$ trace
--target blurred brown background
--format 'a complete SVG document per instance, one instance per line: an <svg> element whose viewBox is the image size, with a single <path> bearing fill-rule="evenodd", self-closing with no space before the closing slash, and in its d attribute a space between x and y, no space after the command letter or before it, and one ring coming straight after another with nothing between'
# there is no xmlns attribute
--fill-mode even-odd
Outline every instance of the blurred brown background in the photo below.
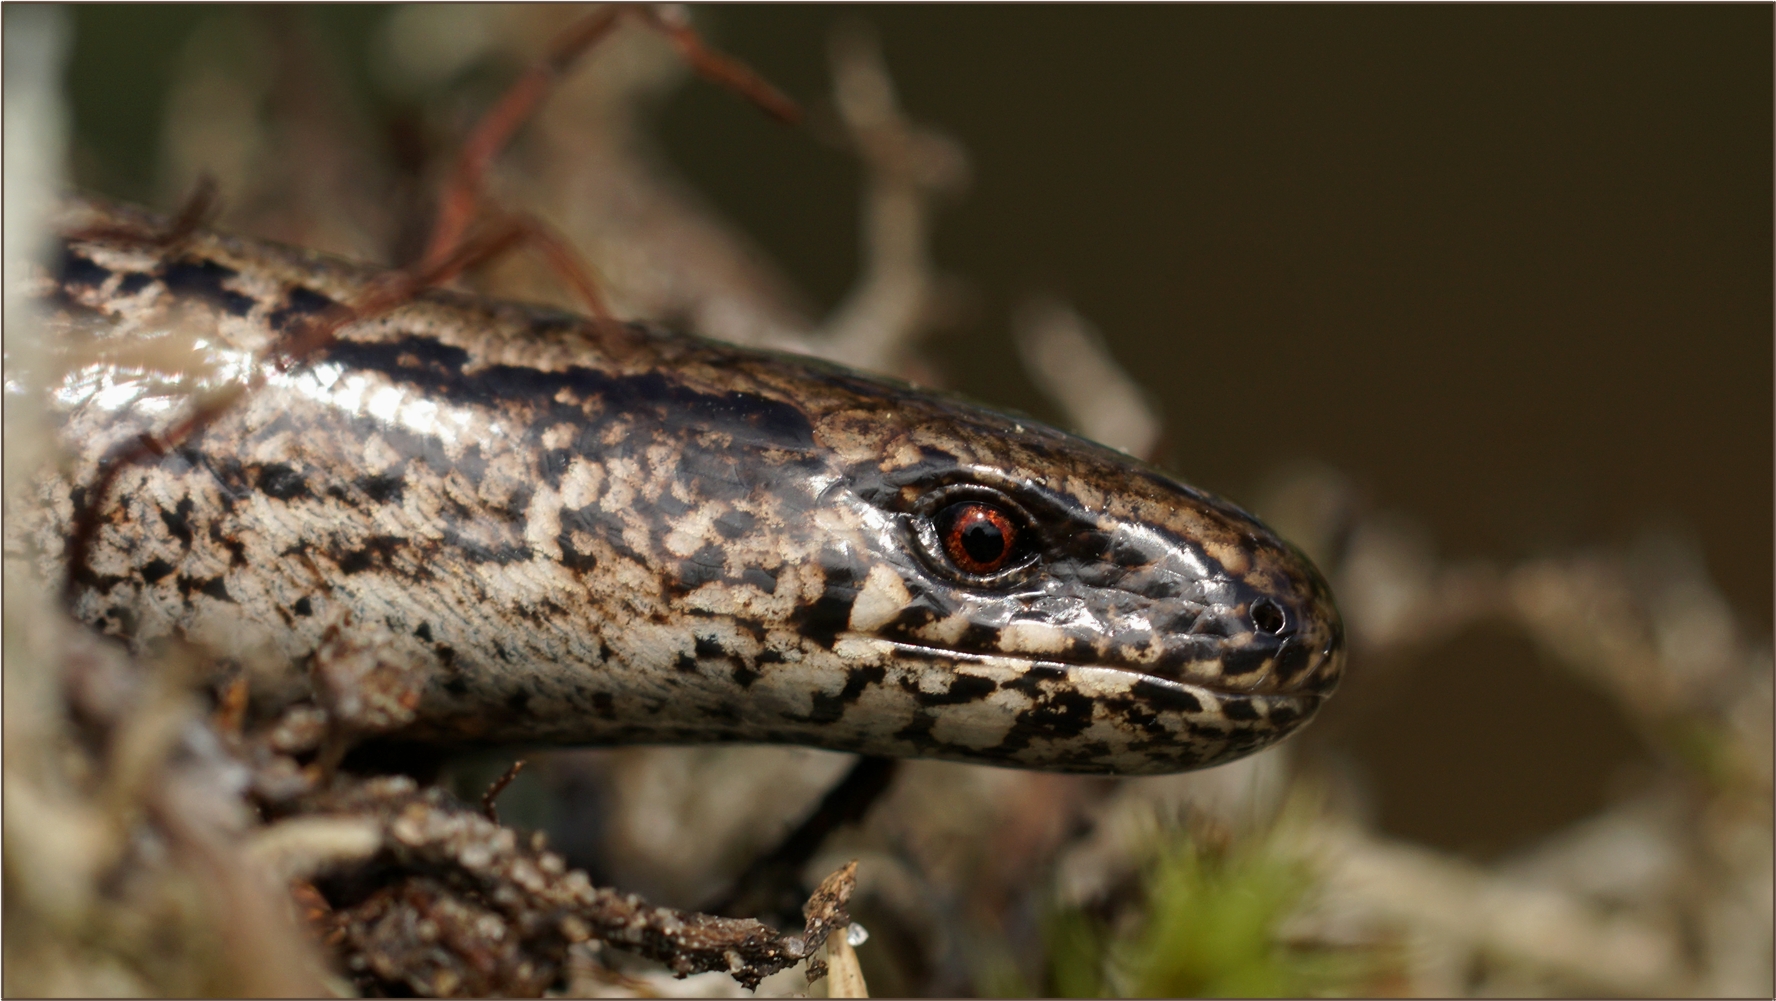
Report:
<svg viewBox="0 0 1776 1001"><path fill-rule="evenodd" d="M948 382L988 402L1058 417L1025 379L1009 338L1009 312L1031 292L1057 293L1091 319L1166 415L1167 465L1198 484L1249 504L1287 464L1310 459L1348 476L1368 505L1415 518L1443 556L1507 561L1594 544L1623 544L1650 526L1694 538L1745 627L1768 643L1772 607L1771 8L1751 5L1596 7L723 7L696 12L708 35L799 98L817 103L827 88L826 37L839 20L863 20L876 28L906 110L962 142L972 158L973 186L937 220L936 263L971 290L963 316L931 345ZM1599 694L1537 666L1527 641L1481 628L1423 653L1423 669L1366 682L1364 664L1305 739L1330 759L1351 761L1386 831L1488 859L1588 814L1623 790L1651 754ZM825 308L837 302L857 268L859 175L855 162L804 131L777 128L712 87L679 87L661 109L660 132L672 160ZM192 6L78 6L69 72L79 182L104 193L171 207L157 146L167 90L206 11ZM296 10L323 45L372 135L396 114L374 67L385 7L348 5Z"/></svg>

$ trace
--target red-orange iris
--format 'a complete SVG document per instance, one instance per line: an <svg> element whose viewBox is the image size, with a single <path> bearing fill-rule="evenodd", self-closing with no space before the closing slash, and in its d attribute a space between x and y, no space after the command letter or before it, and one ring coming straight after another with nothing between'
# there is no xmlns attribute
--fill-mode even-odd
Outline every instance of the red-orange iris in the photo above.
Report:
<svg viewBox="0 0 1776 1001"><path fill-rule="evenodd" d="M960 569L968 573L979 575L991 574L1003 568L1014 552L1018 531L1017 525L999 508L981 502L965 502L951 506L945 513L942 539L947 557Z"/></svg>

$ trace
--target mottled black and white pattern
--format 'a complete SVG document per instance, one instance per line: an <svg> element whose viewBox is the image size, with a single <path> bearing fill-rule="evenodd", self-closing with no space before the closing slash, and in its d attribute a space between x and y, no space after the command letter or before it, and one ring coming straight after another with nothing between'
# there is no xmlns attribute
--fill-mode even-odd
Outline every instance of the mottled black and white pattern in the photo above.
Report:
<svg viewBox="0 0 1776 1001"><path fill-rule="evenodd" d="M1213 765L1272 743L1305 722L1339 682L1342 630L1327 587L1308 561L1244 512L1109 449L954 398L820 364L630 325L604 325L556 312L439 292L344 331L336 345L268 383L162 460L127 471L105 501L105 520L74 602L79 619L138 644L180 637L248 666L261 684L302 686L304 667L330 629L352 631L425 679L416 722L400 736L426 741L612 743L758 741L1082 772L1153 773ZM57 273L37 280L69 369L14 377L46 388L74 468L43 481L22 535L49 574L61 575L65 534L105 452L184 413L191 392L243 377L255 356L304 317L355 296L374 272L285 248L199 233L171 254L138 240L70 239ZM929 521L957 498L984 500L1016 514L1034 555L1030 563L983 582L949 565ZM140 218L81 202L67 226Z"/></svg>

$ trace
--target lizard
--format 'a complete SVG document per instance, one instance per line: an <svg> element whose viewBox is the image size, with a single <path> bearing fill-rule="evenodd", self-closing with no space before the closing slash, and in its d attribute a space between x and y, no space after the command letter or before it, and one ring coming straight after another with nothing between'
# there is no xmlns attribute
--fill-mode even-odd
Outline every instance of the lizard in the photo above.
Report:
<svg viewBox="0 0 1776 1001"><path fill-rule="evenodd" d="M950 395L804 358L724 344L657 328L436 289L343 330L296 366L268 360L267 349L308 319L364 293L379 271L311 252L199 230L167 244L105 234L168 227L141 210L76 196L61 211L59 260L29 278L54 357L37 372L8 371L7 393L39 393L69 461L33 483L31 505L8 514L8 555L29 553L49 580L69 579L74 617L143 651L172 640L197 646L250 677L256 706L312 698L316 659L342 644L398 671L413 691L394 736L432 745L762 742L1082 773L1149 775L1215 765L1270 745L1303 725L1335 690L1344 668L1343 628L1329 588L1310 560L1240 508L1108 447ZM172 426L199 394L259 379L221 418L92 492L105 457ZM68 566L69 533L88 504L97 528L80 566Z"/></svg>

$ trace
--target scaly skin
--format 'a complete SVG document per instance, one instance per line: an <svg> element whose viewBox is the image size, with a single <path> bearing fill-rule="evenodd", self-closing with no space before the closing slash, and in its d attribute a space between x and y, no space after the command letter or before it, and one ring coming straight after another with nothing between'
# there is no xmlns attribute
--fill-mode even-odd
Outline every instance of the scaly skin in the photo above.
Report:
<svg viewBox="0 0 1776 1001"><path fill-rule="evenodd" d="M287 373L267 368L267 383L169 455L125 471L103 501L103 522L73 599L77 618L140 646L179 637L247 667L260 692L303 688L303 670L331 628L423 678L416 719L399 737L434 742L656 743L758 741L1079 772L1157 773L1217 764L1275 742L1308 719L1339 682L1343 632L1327 586L1309 562L1245 512L1104 447L952 397L818 363L459 294L432 292L386 315L344 328L337 343ZM273 340L333 301L350 301L376 272L287 248L199 232L170 252L138 239L70 239L57 273L34 280L67 371L8 374L14 384L44 386L73 466L42 481L8 548L29 545L53 581L64 573L65 538L103 455L145 431L165 430L188 405L188 393L241 377ZM994 503L1023 529L1031 562L982 580L956 569L931 523L935 512L961 498ZM64 233L117 225L152 232L161 222L114 206L75 201L64 214Z"/></svg>

